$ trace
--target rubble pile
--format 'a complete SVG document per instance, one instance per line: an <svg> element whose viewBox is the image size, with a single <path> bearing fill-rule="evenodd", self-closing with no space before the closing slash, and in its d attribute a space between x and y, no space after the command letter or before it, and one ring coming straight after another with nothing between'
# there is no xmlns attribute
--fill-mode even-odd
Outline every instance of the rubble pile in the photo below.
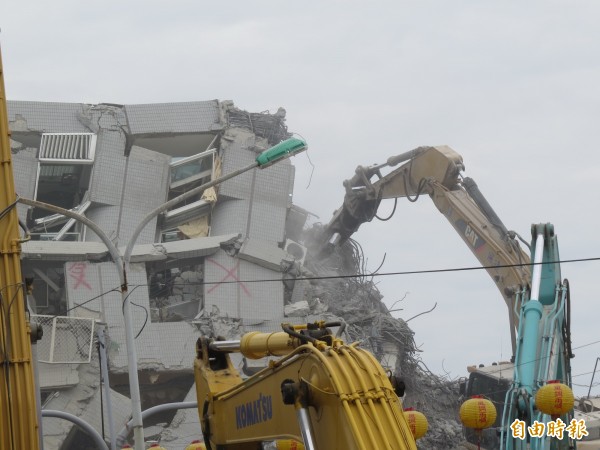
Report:
<svg viewBox="0 0 600 450"><path fill-rule="evenodd" d="M414 333L402 318L394 318L382 301L383 297L373 281L373 276L365 275L364 259L360 245L354 241L350 240L325 257L316 245L311 245L320 226L316 225L306 231L304 244L311 250L304 266L314 277L304 291L304 301L307 305L317 305L320 309L343 319L347 324L346 332L349 341L359 341L362 347L373 353L385 368L390 370L404 381L406 389L403 399L403 407L412 407L426 415L429 423L429 432L417 442L420 449L458 449L464 440L462 427L458 415L460 404L458 383L441 378L430 372L420 358L414 339ZM319 314L311 309L309 314Z"/></svg>
<svg viewBox="0 0 600 450"><path fill-rule="evenodd" d="M286 112L284 108L280 107L273 115L266 111L258 113L253 113L242 110L231 105L228 109L227 120L229 126L233 128L241 128L249 130L257 136L267 139L270 145L274 145L292 136L288 131L285 121Z"/></svg>

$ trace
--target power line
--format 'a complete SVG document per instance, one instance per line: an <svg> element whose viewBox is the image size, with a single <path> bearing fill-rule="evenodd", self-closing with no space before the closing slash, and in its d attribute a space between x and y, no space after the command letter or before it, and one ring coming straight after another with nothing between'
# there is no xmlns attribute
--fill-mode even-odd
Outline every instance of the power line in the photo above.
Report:
<svg viewBox="0 0 600 450"><path fill-rule="evenodd" d="M597 371L592 371L578 374L574 375L572 375L572 378L582 376L588 375L600 372L600 369L595 370Z"/></svg>
<svg viewBox="0 0 600 450"><path fill-rule="evenodd" d="M96 296L89 299L65 311L68 312L78 308L111 292L118 292L120 288L116 287ZM575 350L591 346L600 343L600 339L595 341L589 342L572 348ZM539 361L548 358L548 356L544 356L530 361L524 362L518 365L512 367L517 367L521 365ZM129 285L135 287L129 292L128 297L137 287L148 286L144 284L139 284L137 285ZM573 377L577 377L591 374L596 372L592 371L571 376ZM493 374L507 369L500 367L496 370L485 373ZM201 283L179 283L178 285L180 286L196 284L203 284ZM145 309L145 307L136 304L135 306ZM146 324L144 323L140 332L142 331ZM595 371L600 373L600 369L599 369ZM211 283L205 283L208 284L213 284Z"/></svg>
<svg viewBox="0 0 600 450"><path fill-rule="evenodd" d="M65 313L67 313L85 305L111 292L120 292L120 287L115 287L74 306L66 310ZM148 312L146 308L141 305L131 303L145 310L146 318L136 337L137 338L145 328L148 320ZM574 350L584 348L600 343L600 340L589 342L572 348ZM521 363L512 367L515 367L534 362L540 361L547 358L547 355L534 360ZM593 374L600 371L600 368L599 370L572 375L571 378ZM177 283L178 286L208 284L219 284L217 283ZM506 368L498 367L498 369L485 373L490 375L501 372L503 370L507 370ZM128 294L128 297L136 288L149 285L145 284L139 284L137 285L129 285L134 287ZM562 261L565 262L575 262L592 260L596 260L600 258L590 258L583 260L574 260ZM393 272L395 273L381 274L381 275L404 274L399 272ZM457 270L457 269L441 269L447 271ZM269 281L282 281L279 279L277 280L266 280ZM230 283L239 283L240 281L229 282ZM467 268L458 269L459 270L467 270ZM348 278L350 276L341 276L344 278ZM335 277L323 277L326 278L337 278ZM265 281L263 280L253 280L256 281ZM18 284L22 287L22 283ZM433 271L426 271L430 273ZM582 386L575 383L575 385Z"/></svg>
<svg viewBox="0 0 600 450"><path fill-rule="evenodd" d="M547 356L542 356L538 358L517 364L513 364L513 368L519 367L523 365L541 361L547 359L551 357L551 355ZM497 368L499 369L483 372L485 374L496 374L509 369L509 368L504 367L504 369L500 363ZM572 350L576 350L596 344L600 343L600 340L596 340L588 343L577 346L572 348ZM573 375L571 375L571 378L587 375L594 373L594 371L589 372ZM599 368L596 372L600 372Z"/></svg>
<svg viewBox="0 0 600 450"><path fill-rule="evenodd" d="M600 340L596 341L590 343L584 344L580 346L573 348L574 349L572 350L577 349L583 348L594 344L600 343Z"/></svg>
<svg viewBox="0 0 600 450"><path fill-rule="evenodd" d="M563 264L596 261L600 261L600 257L593 257L589 258L584 258L525 264L514 264L483 266L473 266L437 269L430 269L376 273L372 273L341 275L315 276L293 278L292 281L312 281L323 280L346 279L354 279L368 277L399 276L408 275L458 272L493 269L520 267L536 265L559 264ZM205 281L195 282L173 283L173 287L183 286L202 285L217 285L224 284L281 282L283 278L263 278L263 279L223 281ZM91 299L68 310L69 311L83 305L111 292L120 290L116 287L105 292ZM129 287L136 287L149 286L152 284L137 284L129 283Z"/></svg>
<svg viewBox="0 0 600 450"><path fill-rule="evenodd" d="M85 305L111 292L120 292L120 288L118 287L114 287L116 288L111 289L96 296L87 300L82 303L77 304L71 308L67 309L65 312L65 314L69 312ZM54 318L59 317L61 316L56 315L52 317Z"/></svg>
<svg viewBox="0 0 600 450"><path fill-rule="evenodd" d="M298 281L327 280L330 279L354 279L368 277L399 276L405 275L428 274L482 270L508 268L521 267L539 265L563 264L583 262L600 261L600 257L593 257L589 258L584 258L554 261L548 261L536 263L525 263L483 266L472 266L451 268L402 271L378 273L370 273L342 275L314 276L293 278L289 280ZM210 281L178 283L174 283L173 286L194 285L234 284L245 283L281 282L283 278L264 278L264 279L224 281ZM149 284L130 284L130 286L149 286Z"/></svg>
<svg viewBox="0 0 600 450"><path fill-rule="evenodd" d="M600 257L593 257L589 258L583 258L524 264L511 264L487 266L475 266L435 269L387 272L383 273L319 276L303 277L295 278L294 281L305 281L335 279L352 279L363 278L366 276L374 277L389 276L396 276L420 274L428 274L482 270L505 268L550 264L563 264L596 261L600 260ZM281 282L283 278L270 279L249 280L220 281L208 282L195 282L173 283L173 287L196 285L212 285L227 284L277 282ZM119 292L119 287L115 287L70 308L64 312L67 313L85 305L111 292ZM600 343L600 340L598 340L572 348L578 349ZM150 286L150 284L128 284L133 288L129 295L136 289L143 286ZM589 372L571 376L574 377L588 375L595 372ZM491 374L504 369L500 368L497 371L487 372ZM145 322L138 335L142 332L146 324ZM146 309L146 322L148 318L148 313ZM145 309L140 305L135 304L135 306ZM546 357L543 357L533 361L541 360Z"/></svg>

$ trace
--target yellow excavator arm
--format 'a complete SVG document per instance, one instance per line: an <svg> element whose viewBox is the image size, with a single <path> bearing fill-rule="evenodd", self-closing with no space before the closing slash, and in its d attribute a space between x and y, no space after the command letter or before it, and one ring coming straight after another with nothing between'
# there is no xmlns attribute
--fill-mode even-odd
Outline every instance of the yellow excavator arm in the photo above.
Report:
<svg viewBox="0 0 600 450"><path fill-rule="evenodd" d="M327 328L333 324L318 323L301 326L284 325L284 332L268 333L251 332L243 336L241 341L217 341L205 338L198 339L195 375L199 411L205 443L208 449L259 450L262 442L289 439L304 443L305 449L336 450L416 450L415 442L402 408L401 401L392 384L396 380L388 376L373 355L354 344L348 345L332 335ZM233 366L229 356L229 352L238 352L248 358L259 358L267 356L282 356L267 367L244 381Z"/></svg>
<svg viewBox="0 0 600 450"><path fill-rule="evenodd" d="M341 244L357 231L362 223L370 221L375 217L381 200L404 197L413 202L426 193L450 223L494 281L508 307L513 355L516 347L516 331L518 324L519 305L515 308L514 301L516 293L529 283L531 276L529 266L531 257L518 244L515 233L508 231L481 193L473 179L461 177L461 172L464 168L462 157L448 146L420 147L419 148L388 159L386 163L367 167L359 166L351 179L344 181L346 192L343 204L324 228L320 245L326 252ZM396 166L402 164L385 175L380 171L384 168Z"/></svg>

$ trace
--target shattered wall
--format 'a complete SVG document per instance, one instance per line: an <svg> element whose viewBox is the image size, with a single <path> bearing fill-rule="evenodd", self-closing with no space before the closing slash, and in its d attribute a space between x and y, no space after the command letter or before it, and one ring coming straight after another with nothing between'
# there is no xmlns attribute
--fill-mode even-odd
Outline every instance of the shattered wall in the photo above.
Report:
<svg viewBox="0 0 600 450"><path fill-rule="evenodd" d="M254 242L266 251L279 249L284 240L286 219L292 193L294 170L289 161L284 161L265 170L253 170L223 183L218 190L221 199L214 208L211 225L214 234L240 233L242 242ZM215 307L223 314L244 319L244 324L257 324L264 320L283 319L283 285L279 282L251 283L231 283L240 280L276 280L281 278L279 267L275 270L234 257L223 250L205 261L205 305L209 310ZM267 139L258 137L250 131L236 127L227 129L221 139L223 173L227 174L251 164L259 152L271 147Z"/></svg>
<svg viewBox="0 0 600 450"><path fill-rule="evenodd" d="M208 101L152 105L76 104L29 102L9 102L9 120L13 134L12 147L18 194L28 198L44 196L47 188L76 191L73 207L78 208L88 201L84 214L98 225L121 249L129 242L134 229L147 213L174 196L199 184L201 179L173 192L172 162L212 149L217 151L216 171L226 174L252 163L260 152L290 136L284 124L285 113L249 113L235 108L231 102ZM240 280L281 280L280 260L287 255L280 249L286 237L286 217L291 203L294 169L288 160L265 171L254 170L223 184L209 209L203 208L180 223L197 220L208 213L211 236L193 239L211 243L177 246L186 235L178 233L175 242L162 242L164 217L153 218L137 240L128 274L129 296L134 309L133 319L143 400L148 407L159 398L174 398L168 393L173 374L183 373L185 390L175 401L193 393L190 383L195 341L200 334L204 318L211 316L211 324L230 316L240 330L277 324L284 318L282 282L240 284ZM20 217L30 225L34 241L24 247L24 268L35 276L41 312L93 318L107 323L111 378L125 396L127 364L119 276L107 253L93 246L101 240L84 227L37 210L32 213L19 206ZM99 399L98 383L85 374L98 372L93 365L40 365L48 395L47 405L80 415L83 409L96 410ZM58 158L41 161L42 138L49 133L86 133L95 136L95 147L88 150L89 161L74 161ZM219 243L234 236L240 236L240 249L244 242L268 253L267 262L247 251L245 259L228 250L219 250ZM49 448L73 445L73 435L68 424L48 427ZM73 188L73 175L82 167L90 167L89 182L77 177ZM67 234L77 242L63 242ZM40 181L44 171L48 179ZM37 307L33 293L32 306Z"/></svg>

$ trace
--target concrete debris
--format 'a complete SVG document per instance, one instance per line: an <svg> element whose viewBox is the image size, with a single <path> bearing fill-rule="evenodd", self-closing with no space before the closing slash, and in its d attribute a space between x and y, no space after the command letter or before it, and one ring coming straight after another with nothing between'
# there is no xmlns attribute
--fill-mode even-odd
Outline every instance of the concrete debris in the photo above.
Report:
<svg viewBox="0 0 600 450"><path fill-rule="evenodd" d="M236 256L240 250L243 245L244 241L241 234L240 234L228 240L221 243L220 248L224 251L230 256Z"/></svg>
<svg viewBox="0 0 600 450"><path fill-rule="evenodd" d="M285 123L285 119L286 113L284 109L280 107L275 114L270 114L268 111L260 113L251 113L232 107L228 109L228 122L231 127L244 128L252 131L255 135L266 139L270 145L274 145L279 142L286 139L292 135L288 132Z"/></svg>
<svg viewBox="0 0 600 450"><path fill-rule="evenodd" d="M243 243L239 251L238 257L271 270L278 271L282 270L282 265L285 266L293 262L289 256L285 251L269 242L264 241L257 239L252 239L248 238Z"/></svg>
<svg viewBox="0 0 600 450"><path fill-rule="evenodd" d="M204 290L203 283L203 272L201 266L197 266L194 270L187 270L177 275L173 276L173 270L167 271L163 273L156 273L150 277L149 291L152 320L163 322L179 321L188 318L194 317L203 307Z"/></svg>
<svg viewBox="0 0 600 450"><path fill-rule="evenodd" d="M365 273L362 251L359 244L350 240L324 259L317 257L319 253L313 244L315 235L319 232L319 225L315 225L304 232L304 243L310 250L305 265L310 272L321 276L350 275L350 277L312 280L310 284L295 282L303 286L303 296L308 301L312 314L323 314L324 310L344 319L347 324L347 332L351 341L359 341L362 347L373 353L383 366L402 378L406 385L406 391L403 401L403 407L413 407L426 415L429 423L429 432L418 441L418 448L446 450L456 449L464 441L463 429L458 417L459 405L459 395L458 384L440 378L429 371L419 357L419 351L414 342L414 333L403 319L393 317L382 301L383 297L369 277L358 275Z"/></svg>
<svg viewBox="0 0 600 450"><path fill-rule="evenodd" d="M220 236L212 236L208 237L184 239L175 241L150 244L143 244L134 246L131 256L131 262L138 262L159 261L171 259L182 259L197 258L214 254L219 248L222 242L227 242L232 239L232 234L227 234Z"/></svg>
<svg viewBox="0 0 600 450"><path fill-rule="evenodd" d="M167 449L183 449L193 441L202 439L202 433L199 418L198 409L184 409L178 410L168 428L163 429L160 435L160 440ZM183 401L190 402L197 401L195 384L189 391Z"/></svg>
<svg viewBox="0 0 600 450"><path fill-rule="evenodd" d="M52 391L48 396L43 409L64 411L77 416L83 419L97 430L108 429L108 415L106 409L101 410L100 403L101 390L99 370L98 354L94 352L91 363L79 365L78 369L79 375L79 382L76 386L65 389ZM89 437L70 422L63 420L45 418L43 423L44 437L44 449L49 450L64 448L88 448ZM115 424L123 423L128 419L130 412L130 400L123 395L111 389L111 397L113 408L113 419Z"/></svg>
<svg viewBox="0 0 600 450"><path fill-rule="evenodd" d="M66 242L36 241L32 240L22 244L22 250L23 256L31 259L46 260L81 261L98 261L107 258L108 252L104 244L93 242Z"/></svg>
<svg viewBox="0 0 600 450"><path fill-rule="evenodd" d="M284 313L286 317L304 317L310 314L311 310L309 306L309 302L305 300L298 302L289 304L284 307Z"/></svg>
<svg viewBox="0 0 600 450"><path fill-rule="evenodd" d="M233 340L240 339L243 333L243 329L242 320L238 318L231 318L222 315L217 307L213 305L211 312L208 314L197 317L193 322L198 328L201 334L205 336L222 337Z"/></svg>
<svg viewBox="0 0 600 450"><path fill-rule="evenodd" d="M329 307L325 304L317 297L314 297L309 303L310 310L312 314L316 315L320 315L323 314L329 310Z"/></svg>

